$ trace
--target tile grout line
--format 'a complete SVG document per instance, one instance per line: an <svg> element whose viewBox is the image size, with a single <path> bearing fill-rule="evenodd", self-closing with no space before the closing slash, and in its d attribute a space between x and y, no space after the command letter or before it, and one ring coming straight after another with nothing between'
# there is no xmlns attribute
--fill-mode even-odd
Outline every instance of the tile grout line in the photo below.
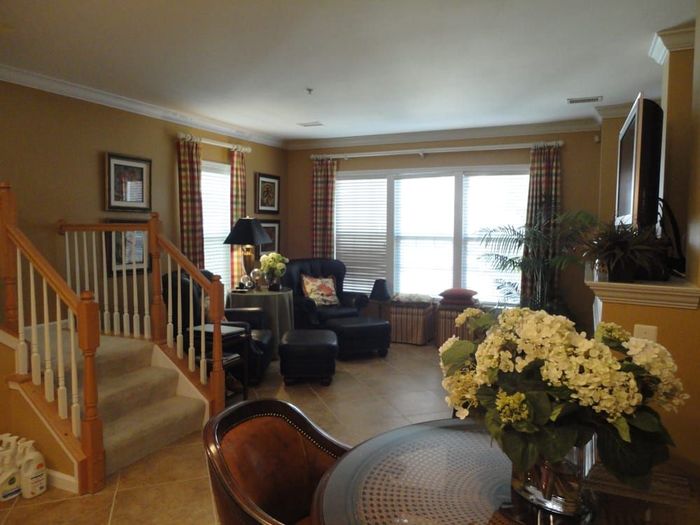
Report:
<svg viewBox="0 0 700 525"><path fill-rule="evenodd" d="M117 479L116 485L113 496L112 502L108 519L107 525L110 525L112 520L113 515L116 502L117 494L119 490L120 481L121 477L121 473L119 473Z"/></svg>
<svg viewBox="0 0 700 525"><path fill-rule="evenodd" d="M21 497L22 496L18 496L12 499L14 499L14 500L11 506L7 509L8 511L7 513L0 523L0 525L2 525L7 521L9 517L16 505L19 497Z"/></svg>

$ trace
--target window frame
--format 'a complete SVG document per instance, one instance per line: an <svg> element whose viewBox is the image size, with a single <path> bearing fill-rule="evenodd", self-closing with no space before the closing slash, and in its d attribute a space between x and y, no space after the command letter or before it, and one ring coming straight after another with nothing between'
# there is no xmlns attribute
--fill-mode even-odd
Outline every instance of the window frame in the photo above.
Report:
<svg viewBox="0 0 700 525"><path fill-rule="evenodd" d="M230 164L206 160L202 160L201 167L203 177L204 172L213 173L223 176L229 176L229 192L231 181L230 182L231 168ZM222 283L224 286L225 293L231 289L232 284L230 280L222 279ZM229 209L228 223L231 224L230 209ZM205 262L206 267L206 243L205 246L205 252L204 254ZM204 210L204 202L202 199L202 207ZM202 233L204 242L204 230ZM230 253L229 255L229 267L230 265Z"/></svg>

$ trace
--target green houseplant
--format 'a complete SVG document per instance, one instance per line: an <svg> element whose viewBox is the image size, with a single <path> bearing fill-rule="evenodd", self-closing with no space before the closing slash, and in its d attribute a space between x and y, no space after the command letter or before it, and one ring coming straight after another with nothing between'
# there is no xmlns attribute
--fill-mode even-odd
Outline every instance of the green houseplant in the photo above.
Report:
<svg viewBox="0 0 700 525"><path fill-rule="evenodd" d="M663 258L666 248L663 240L657 238L654 228L638 228L632 225L618 224L611 222L599 226L583 237L579 249L583 258L593 263L599 271L607 272L609 280L615 282L628 282L634 280L636 275L640 270L647 273L664 272Z"/></svg>
<svg viewBox="0 0 700 525"><path fill-rule="evenodd" d="M623 482L636 486L648 484L652 467L668 458L668 448L672 441L653 406L675 411L688 397L675 373L677 368L669 352L661 344L633 337L620 327L611 323L600 323L594 340L576 331L572 322L566 318L524 308L506 309L498 316L470 307L455 320L457 325L467 324L469 339L450 338L439 349L446 401L460 419L474 413L481 416L488 431L513 463L513 488L545 508L565 514L578 512L581 481L586 472L571 453L573 447L594 448L607 469Z"/></svg>

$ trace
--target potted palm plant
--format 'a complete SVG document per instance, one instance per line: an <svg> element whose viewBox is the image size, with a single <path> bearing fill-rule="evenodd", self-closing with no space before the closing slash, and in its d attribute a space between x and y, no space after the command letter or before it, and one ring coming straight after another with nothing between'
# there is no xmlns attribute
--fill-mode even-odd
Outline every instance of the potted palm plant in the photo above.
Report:
<svg viewBox="0 0 700 525"><path fill-rule="evenodd" d="M642 273L646 275L663 275L665 271L664 257L666 249L666 243L661 239L657 238L654 228L639 228L633 225L617 224L610 222L599 226L582 239L579 249L583 258L593 263L598 271L607 272L609 281L614 282L631 282Z"/></svg>

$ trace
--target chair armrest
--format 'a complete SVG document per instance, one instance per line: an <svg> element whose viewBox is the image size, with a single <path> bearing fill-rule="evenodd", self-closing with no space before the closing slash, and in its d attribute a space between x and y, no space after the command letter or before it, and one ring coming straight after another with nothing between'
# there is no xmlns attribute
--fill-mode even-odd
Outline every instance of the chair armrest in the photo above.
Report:
<svg viewBox="0 0 700 525"><path fill-rule="evenodd" d="M308 314L315 314L317 311L317 306L315 302L311 299L306 297L300 296L296 296L293 298L294 306L295 310Z"/></svg>
<svg viewBox="0 0 700 525"><path fill-rule="evenodd" d="M222 326L237 327L242 328L244 329L246 334L250 334L251 330L251 325L248 323L244 321L222 321L221 324Z"/></svg>
<svg viewBox="0 0 700 525"><path fill-rule="evenodd" d="M342 305L348 307L354 307L359 310L367 306L369 302L369 298L366 294L359 292L343 292L342 296L340 299Z"/></svg>
<svg viewBox="0 0 700 525"><path fill-rule="evenodd" d="M266 316L264 310L260 307L236 307L234 308L226 308L224 311L224 315L228 321L242 321L248 323L252 329L262 329L266 328Z"/></svg>

